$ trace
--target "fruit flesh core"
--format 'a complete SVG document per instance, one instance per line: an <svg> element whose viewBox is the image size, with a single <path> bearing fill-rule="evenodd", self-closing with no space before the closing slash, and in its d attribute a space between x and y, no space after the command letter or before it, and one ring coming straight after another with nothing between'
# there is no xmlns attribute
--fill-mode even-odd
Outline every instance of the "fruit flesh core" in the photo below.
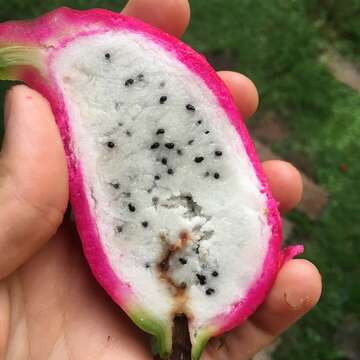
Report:
<svg viewBox="0 0 360 360"><path fill-rule="evenodd" d="M129 284L140 307L146 309L161 321L171 321L175 314L186 314L189 320L190 334L193 342L201 328L206 327L217 315L229 312L243 298L262 272L271 233L267 218L267 198L239 136L215 97L203 80L155 41L140 33L132 33L125 30L81 37L68 42L52 60L51 69L63 94L71 123L70 128L73 152L80 162L90 209L97 222L98 235L113 270L122 281Z"/></svg>

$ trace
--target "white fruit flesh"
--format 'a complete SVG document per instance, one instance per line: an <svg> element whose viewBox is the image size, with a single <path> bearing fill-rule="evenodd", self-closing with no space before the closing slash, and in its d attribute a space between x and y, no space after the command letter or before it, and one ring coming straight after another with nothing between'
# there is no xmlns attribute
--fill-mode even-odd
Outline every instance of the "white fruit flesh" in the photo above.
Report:
<svg viewBox="0 0 360 360"><path fill-rule="evenodd" d="M53 61L52 68L64 96L71 123L72 146L81 165L91 210L96 221L102 244L115 272L122 281L130 283L141 305L160 319L168 319L176 313L184 313L192 316L190 327L192 337L216 315L231 310L232 305L243 297L261 272L271 233L267 220L266 195L261 192L261 186L239 136L216 99L203 80L159 45L143 35L125 31L79 38L67 44Z"/></svg>

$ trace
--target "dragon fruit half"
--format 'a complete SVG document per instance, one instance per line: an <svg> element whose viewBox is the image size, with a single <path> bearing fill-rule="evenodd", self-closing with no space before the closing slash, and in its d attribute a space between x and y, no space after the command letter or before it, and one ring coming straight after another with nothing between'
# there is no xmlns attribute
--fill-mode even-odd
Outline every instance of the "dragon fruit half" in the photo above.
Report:
<svg viewBox="0 0 360 360"><path fill-rule="evenodd" d="M280 250L281 224L276 204L271 195L252 143L228 90L203 57L173 37L137 20L104 10L77 11L62 7L33 21L9 22L0 25L0 75L1 79L20 80L42 93L50 102L59 127L67 155L70 178L71 200L85 255L95 277L112 298L140 328L154 336L155 350L164 358L171 354L182 328L186 330L191 349L183 358L198 359L209 338L230 330L245 320L263 301L282 263L303 250L301 246Z"/></svg>

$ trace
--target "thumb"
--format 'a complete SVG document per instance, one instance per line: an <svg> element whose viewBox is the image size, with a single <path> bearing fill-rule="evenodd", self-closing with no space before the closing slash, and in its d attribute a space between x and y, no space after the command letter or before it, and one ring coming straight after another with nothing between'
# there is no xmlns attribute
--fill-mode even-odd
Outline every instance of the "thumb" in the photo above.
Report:
<svg viewBox="0 0 360 360"><path fill-rule="evenodd" d="M67 170L64 152L59 134L49 104L41 95L25 86L21 85L11 89L6 96L5 111L5 136L0 156L0 279L8 275L33 255L56 231L62 221L68 200Z"/></svg>

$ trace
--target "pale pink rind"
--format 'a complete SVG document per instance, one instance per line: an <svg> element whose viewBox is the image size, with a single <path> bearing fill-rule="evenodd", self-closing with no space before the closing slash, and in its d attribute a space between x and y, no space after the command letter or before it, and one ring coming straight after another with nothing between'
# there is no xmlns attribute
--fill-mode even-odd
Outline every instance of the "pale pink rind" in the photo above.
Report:
<svg viewBox="0 0 360 360"><path fill-rule="evenodd" d="M49 54L49 67L51 67L52 56L74 38L114 30L126 29L140 33L161 45L165 49L171 53L194 73L202 79L215 95L239 134L262 187L261 191L266 195L267 199L268 220L272 233L262 271L258 278L251 286L246 296L241 302L234 304L232 311L221 314L208 325L216 324L216 331L211 325L212 335L218 334L231 329L243 321L260 305L270 288L281 264L290 257L299 253L299 248L295 250L286 250L284 254L280 251L281 241L281 221L275 200L273 199L252 142L235 104L228 90L216 73L203 57L175 38L137 20L123 16L109 11L98 9L83 12L62 8L31 22L11 22L0 25L0 46L12 43L45 47ZM77 222L78 229L83 240L84 251L96 278L111 296L113 300L126 309L129 303L137 303L132 294L131 287L116 277L102 248L95 221L91 213L83 184L81 166L78 160L74 158L71 148L71 130L64 100L60 89L56 88L54 78L49 82L45 82L34 72L27 71L23 78L29 85L38 90L49 99L59 126L69 161L71 198ZM14 32L14 25L19 30Z"/></svg>

